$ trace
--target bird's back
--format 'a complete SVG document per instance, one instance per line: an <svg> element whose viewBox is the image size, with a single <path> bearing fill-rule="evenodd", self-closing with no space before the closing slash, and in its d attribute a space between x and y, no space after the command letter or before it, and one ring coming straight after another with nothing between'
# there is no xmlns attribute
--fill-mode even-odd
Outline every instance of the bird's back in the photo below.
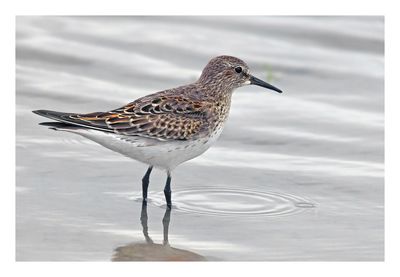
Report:
<svg viewBox="0 0 400 277"><path fill-rule="evenodd" d="M45 110L37 110L33 112L43 116L58 121L84 128L89 128L107 132L130 136L139 136L163 140L190 140L208 136L218 129L226 119L229 111L230 101L230 94L229 93L220 97L211 97L205 94L202 88L199 88L194 84L189 85L163 91L145 96L119 108L105 112L81 113L67 113Z"/></svg>

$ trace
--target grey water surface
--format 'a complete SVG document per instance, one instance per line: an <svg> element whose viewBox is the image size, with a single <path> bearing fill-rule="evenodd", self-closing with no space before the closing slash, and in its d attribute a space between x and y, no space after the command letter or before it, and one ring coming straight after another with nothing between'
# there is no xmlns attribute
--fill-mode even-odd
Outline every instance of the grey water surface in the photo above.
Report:
<svg viewBox="0 0 400 277"><path fill-rule="evenodd" d="M381 261L384 257L384 17L139 17L16 17L16 261L195 260L250 261ZM36 108L70 112L104 111L119 107L141 96L194 81L210 58L222 54L237 56L247 62L255 75L282 89L285 93L277 94L259 87L242 87L234 93L229 120L219 141L203 155L180 166L173 173L172 186L174 207L171 214L166 213L162 191L165 180L165 172L154 171L149 189L150 202L144 211L141 204L141 179L146 170L146 165L138 163L73 134L53 131L37 124L46 120L32 113Z"/></svg>

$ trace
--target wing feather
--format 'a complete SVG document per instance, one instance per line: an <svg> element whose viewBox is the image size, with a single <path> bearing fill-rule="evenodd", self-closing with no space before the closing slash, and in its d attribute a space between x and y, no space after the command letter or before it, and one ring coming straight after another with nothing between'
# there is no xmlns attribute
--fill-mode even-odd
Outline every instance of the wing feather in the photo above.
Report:
<svg viewBox="0 0 400 277"><path fill-rule="evenodd" d="M205 102L201 102L197 100L193 100L180 96L158 95L151 95L139 99L120 108L107 112L101 112L85 114L67 114L72 123L80 123L88 127L98 128L129 136L141 136L155 138L163 140L167 139L182 140L186 140L203 135L210 125L207 114L209 109L209 104Z"/></svg>

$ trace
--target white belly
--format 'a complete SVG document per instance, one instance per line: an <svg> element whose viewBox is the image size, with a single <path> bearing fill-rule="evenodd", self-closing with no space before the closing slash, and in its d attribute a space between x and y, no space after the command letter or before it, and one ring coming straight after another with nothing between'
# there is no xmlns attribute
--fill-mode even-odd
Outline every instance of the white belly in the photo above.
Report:
<svg viewBox="0 0 400 277"><path fill-rule="evenodd" d="M107 148L131 158L149 165L152 165L159 168L171 171L177 166L182 163L198 156L205 152L218 138L222 132L222 127L221 127L209 137L202 138L194 141L161 141L153 139L134 136L118 136L114 134L93 130L88 130L70 131L79 134Z"/></svg>

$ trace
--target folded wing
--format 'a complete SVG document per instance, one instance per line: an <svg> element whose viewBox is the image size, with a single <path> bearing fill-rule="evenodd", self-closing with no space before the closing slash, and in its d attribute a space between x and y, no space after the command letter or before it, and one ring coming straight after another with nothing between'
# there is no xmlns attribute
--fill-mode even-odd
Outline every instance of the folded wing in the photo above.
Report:
<svg viewBox="0 0 400 277"><path fill-rule="evenodd" d="M210 123L207 119L208 108L206 103L181 97L162 95L159 96L153 95L139 99L121 108L106 112L98 112L86 114L64 113L44 110L34 111L36 113L49 118L74 125L130 136L140 136L166 140L172 139L177 140L186 140L201 136L208 130Z"/></svg>

